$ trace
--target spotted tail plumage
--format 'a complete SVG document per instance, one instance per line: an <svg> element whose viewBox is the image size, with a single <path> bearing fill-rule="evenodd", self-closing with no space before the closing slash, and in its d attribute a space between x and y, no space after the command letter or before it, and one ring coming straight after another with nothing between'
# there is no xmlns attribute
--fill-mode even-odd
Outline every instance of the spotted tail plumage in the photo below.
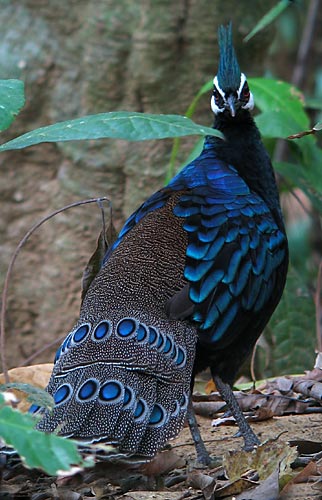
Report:
<svg viewBox="0 0 322 500"><path fill-rule="evenodd" d="M174 326L172 336L165 332L170 328L157 321L158 326L152 327L138 321L133 317L123 317L115 325L111 322L101 321L95 325L88 322L81 324L69 334L60 352L48 390L54 395L56 405L53 416L47 413L39 426L41 430L52 432L60 422L60 435L77 438L87 443L104 441L114 445L124 454L138 454L150 458L169 439L177 434L183 424L187 409L194 345L186 347L185 335L190 333L183 328L177 333Z"/></svg>
<svg viewBox="0 0 322 500"><path fill-rule="evenodd" d="M42 419L37 425L38 429L52 432L58 427L60 434L88 442L105 442L114 444L121 454L151 457L181 429L188 410L191 426L195 426L188 400L196 372L209 367L219 390L235 417L244 436L246 449L250 449L259 442L244 419L230 388L242 363L250 352L279 302L285 284L288 261L288 248L277 188L271 163L250 113L254 102L244 74L240 71L232 45L231 26L219 30L220 61L218 74L215 78L211 106L215 116L214 127L224 133L225 141L215 137L207 137L201 154L170 181L168 185L154 194L130 216L110 250L106 254L102 268L90 286L82 303L79 322L67 337L59 351L48 389L57 402L53 414L41 409Z"/></svg>
<svg viewBox="0 0 322 500"><path fill-rule="evenodd" d="M46 411L37 428L52 433L59 424L59 433L64 436L76 438L87 443L103 441L114 445L121 454L151 457L171 438L178 434L185 420L190 392L190 384L197 338L195 329L191 325L168 318L165 312L167 301L177 289L180 263L176 261L178 246L182 245L186 235L181 228L181 239L179 233L181 224L178 220L176 233L166 223L159 230L157 222L164 223L170 214L171 198L161 210L143 219L134 231L138 236L129 235L115 248L84 298L79 322L68 335L57 353L55 367L47 390L53 395L56 404L53 415ZM172 267L172 276L166 279L161 266ZM161 254L156 252L154 244L163 245ZM173 249L166 249L161 240L167 241ZM181 268L185 264L182 257Z"/></svg>

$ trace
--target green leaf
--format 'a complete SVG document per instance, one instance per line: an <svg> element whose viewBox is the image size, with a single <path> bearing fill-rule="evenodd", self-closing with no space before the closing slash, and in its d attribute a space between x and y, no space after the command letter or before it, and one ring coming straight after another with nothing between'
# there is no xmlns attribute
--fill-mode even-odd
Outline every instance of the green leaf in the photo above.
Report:
<svg viewBox="0 0 322 500"><path fill-rule="evenodd" d="M54 408L54 401L51 395L43 389L34 386L30 384L24 383L9 383L5 384L0 384L0 391L5 391L8 389L16 389L25 393L28 394L27 401L33 404L50 409Z"/></svg>
<svg viewBox="0 0 322 500"><path fill-rule="evenodd" d="M279 0L281 1L277 4L262 17L261 19L251 31L244 39L244 42L248 42L252 37L267 26L277 18L290 4L290 0Z"/></svg>
<svg viewBox="0 0 322 500"><path fill-rule="evenodd" d="M24 94L24 84L21 80L10 79L8 80L0 80L0 132L8 128L20 110L24 105L25 101Z"/></svg>
<svg viewBox="0 0 322 500"><path fill-rule="evenodd" d="M55 475L60 471L66 471L70 470L72 465L86 466L77 450L76 443L71 440L60 437L54 434L40 432L34 429L35 421L31 415L22 413L8 406L4 406L0 408L0 435L7 445L13 447L18 453L26 466L32 468L39 468L51 475Z"/></svg>
<svg viewBox="0 0 322 500"><path fill-rule="evenodd" d="M293 133L309 128L309 119L304 109L304 101L301 92L292 85L281 81L264 78L250 78L249 84L254 96L256 106L261 110L263 114L270 113L267 115L267 125L264 130L269 133L268 137L276 136L273 132L269 132L270 120L275 113L274 124L272 130L280 119L285 122L288 130L292 129ZM285 133L279 136L284 137L291 134ZM293 125L298 128L293 129Z"/></svg>
<svg viewBox="0 0 322 500"><path fill-rule="evenodd" d="M155 139L162 139L172 137L179 137L189 135L213 135L219 137L223 137L220 132L212 128L199 125L195 123L186 117L177 115L162 115L132 112L110 112L95 115L91 115L69 121L61 122L34 130L8 142L0 146L0 151L19 149L45 142L52 142L109 138L137 141Z"/></svg>
<svg viewBox="0 0 322 500"><path fill-rule="evenodd" d="M269 376L296 373L300 373L313 367L314 363L316 342L315 325L315 308L312 296L304 284L301 276L297 274L294 268L290 266L286 286L281 301L276 310L268 326L265 331L265 337L271 345L272 348L269 367L265 372L265 376Z"/></svg>
<svg viewBox="0 0 322 500"><path fill-rule="evenodd" d="M322 122L318 122L318 123L314 125L313 130L316 131L321 131L322 129Z"/></svg>
<svg viewBox="0 0 322 500"><path fill-rule="evenodd" d="M285 138L299 130L298 129L298 125L287 112L281 111L272 111L259 114L255 118L256 123L259 129L261 134L266 138Z"/></svg>

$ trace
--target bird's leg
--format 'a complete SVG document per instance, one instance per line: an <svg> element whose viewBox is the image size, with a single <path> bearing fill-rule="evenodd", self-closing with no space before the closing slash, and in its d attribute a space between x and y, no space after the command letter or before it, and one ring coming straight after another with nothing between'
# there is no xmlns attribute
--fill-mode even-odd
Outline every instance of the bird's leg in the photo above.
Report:
<svg viewBox="0 0 322 500"><path fill-rule="evenodd" d="M226 403L228 407L235 419L238 425L244 440L244 448L246 451L250 451L254 449L254 447L260 445L260 442L258 438L255 434L246 420L244 415L237 401L229 384L224 382L217 374L213 378L217 388L221 396Z"/></svg>
<svg viewBox="0 0 322 500"><path fill-rule="evenodd" d="M204 465L210 465L211 461L209 454L202 439L198 425L193 407L192 400L192 394L190 394L187 412L187 419L190 430L194 443L197 455L197 461Z"/></svg>

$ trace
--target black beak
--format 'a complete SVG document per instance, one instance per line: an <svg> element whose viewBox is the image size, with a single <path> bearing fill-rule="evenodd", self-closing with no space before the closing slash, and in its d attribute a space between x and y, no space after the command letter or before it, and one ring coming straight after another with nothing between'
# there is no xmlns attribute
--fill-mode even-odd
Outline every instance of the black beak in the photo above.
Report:
<svg viewBox="0 0 322 500"><path fill-rule="evenodd" d="M227 107L229 110L231 117L235 117L236 113L236 99L234 95L232 94L230 94L227 99Z"/></svg>

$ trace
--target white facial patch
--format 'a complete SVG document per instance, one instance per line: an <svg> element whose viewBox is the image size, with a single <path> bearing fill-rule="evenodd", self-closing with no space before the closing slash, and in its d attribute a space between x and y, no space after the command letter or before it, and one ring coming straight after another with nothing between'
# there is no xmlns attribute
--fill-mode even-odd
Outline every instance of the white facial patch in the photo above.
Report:
<svg viewBox="0 0 322 500"><path fill-rule="evenodd" d="M227 98L226 100L225 94L219 85L217 76L214 76L213 83L216 90L222 98L223 107L219 107L216 103L215 95L212 95L211 100L211 108L215 115L225 111L227 103ZM241 73L241 78L239 87L237 93L238 100L240 100L242 96L241 97L242 90L246 81L246 77L245 74ZM254 107L254 100L253 95L250 91L250 95L247 103L241 107L245 109L252 110Z"/></svg>
<svg viewBox="0 0 322 500"><path fill-rule="evenodd" d="M216 105L215 99L214 95L212 95L211 102L211 108L215 115L216 114L225 111L225 106L221 108ZM222 97L224 103L226 102L225 95L221 88L219 86L218 79L216 75L213 80L213 82L214 86L219 93Z"/></svg>
<svg viewBox="0 0 322 500"><path fill-rule="evenodd" d="M247 109L252 110L254 107L254 98L252 93L250 91L250 96L248 101L243 107L242 105L242 109ZM246 81L246 77L245 74L241 73L241 80L239 88L237 92L238 98L240 100L243 87Z"/></svg>

